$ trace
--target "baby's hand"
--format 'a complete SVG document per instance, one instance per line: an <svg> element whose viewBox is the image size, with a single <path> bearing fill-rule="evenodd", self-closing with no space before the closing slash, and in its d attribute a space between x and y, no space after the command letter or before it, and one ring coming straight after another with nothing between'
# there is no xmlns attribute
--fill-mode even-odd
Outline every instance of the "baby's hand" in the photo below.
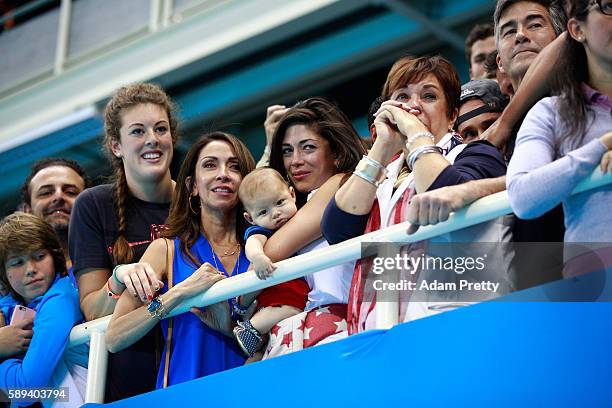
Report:
<svg viewBox="0 0 612 408"><path fill-rule="evenodd" d="M264 280L271 276L276 267L268 257L264 254L260 254L252 260L252 265L256 274L259 279Z"/></svg>

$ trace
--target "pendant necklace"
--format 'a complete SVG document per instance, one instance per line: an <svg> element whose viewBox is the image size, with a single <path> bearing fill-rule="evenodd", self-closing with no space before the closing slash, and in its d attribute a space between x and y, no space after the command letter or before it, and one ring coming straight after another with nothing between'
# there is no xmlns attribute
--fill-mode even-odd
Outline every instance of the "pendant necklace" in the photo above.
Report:
<svg viewBox="0 0 612 408"><path fill-rule="evenodd" d="M234 269L239 268L239 265L241 248L239 243L237 243L233 251L230 252L226 250L223 251L222 257L226 257L235 255L238 252L237 260ZM221 261L217 255L216 255L212 240L208 238L206 234L202 233L210 245L212 258L215 265L217 271L220 271L219 266L217 260ZM231 274L226 271L226 275L229 276L233 275L233 270Z"/></svg>
<svg viewBox="0 0 612 408"><path fill-rule="evenodd" d="M238 270L239 268L240 256L240 246L239 243L237 247L233 252L229 253L225 253L224 251L224 256L229 256L234 255L238 250L238 256L236 261L236 265L234 266L234 270ZM215 268L220 272L219 266L217 262L217 257L214 250L213 245L209 242L210 245L212 258L215 265ZM233 274L233 270L231 274L226 272L225 270L225 274L228 276L232 276ZM220 258L218 262L221 262Z"/></svg>
<svg viewBox="0 0 612 408"><path fill-rule="evenodd" d="M223 251L223 255L221 256L225 257L234 255L240 248L240 244L237 244L233 251L229 252L226 250ZM212 248L212 245L211 246Z"/></svg>

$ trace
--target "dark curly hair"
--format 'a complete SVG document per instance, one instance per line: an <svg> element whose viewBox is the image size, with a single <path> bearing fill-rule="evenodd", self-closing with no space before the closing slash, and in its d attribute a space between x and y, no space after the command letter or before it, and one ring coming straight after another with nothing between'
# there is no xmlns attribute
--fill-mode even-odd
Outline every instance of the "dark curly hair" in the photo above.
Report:
<svg viewBox="0 0 612 408"><path fill-rule="evenodd" d="M282 152L282 146L285 135L290 126L300 124L305 125L328 142L331 150L337 159L336 173L348 173L353 171L361 158L365 153L365 147L357 132L348 118L335 104L322 97L314 97L297 103L288 110L280 120L277 128L273 137L270 159L270 167L276 170L285 178L289 180L284 164ZM304 205L308 192L301 192L296 189L296 193L298 205Z"/></svg>

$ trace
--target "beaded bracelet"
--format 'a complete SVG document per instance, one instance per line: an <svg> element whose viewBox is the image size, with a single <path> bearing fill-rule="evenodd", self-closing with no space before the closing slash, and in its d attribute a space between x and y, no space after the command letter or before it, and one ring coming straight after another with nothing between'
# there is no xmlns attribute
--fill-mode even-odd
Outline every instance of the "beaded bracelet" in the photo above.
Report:
<svg viewBox="0 0 612 408"><path fill-rule="evenodd" d="M376 187L377 187L384 181L387 176L387 170L382 164L375 160L365 155L364 155L356 167L353 173L357 176Z"/></svg>
<svg viewBox="0 0 612 408"><path fill-rule="evenodd" d="M442 154L443 152L441 147L437 146L429 145L425 145L427 146L422 146L417 148L411 152L407 160L407 164L409 171L413 171L414 166L415 162L419 159L421 155L429 153L437 153Z"/></svg>
<svg viewBox="0 0 612 408"><path fill-rule="evenodd" d="M115 282L119 285L125 286L125 283L120 281L117 276L116 273L119 267L124 266L124 264L121 264L117 265L113 268L112 275Z"/></svg>
<svg viewBox="0 0 612 408"><path fill-rule="evenodd" d="M423 132L418 132L414 134L407 138L405 145L408 151L410 152L411 150L410 146L412 145L415 140L422 137L426 137L430 139L432 143L435 143L435 140L433 134L427 131L421 131Z"/></svg>

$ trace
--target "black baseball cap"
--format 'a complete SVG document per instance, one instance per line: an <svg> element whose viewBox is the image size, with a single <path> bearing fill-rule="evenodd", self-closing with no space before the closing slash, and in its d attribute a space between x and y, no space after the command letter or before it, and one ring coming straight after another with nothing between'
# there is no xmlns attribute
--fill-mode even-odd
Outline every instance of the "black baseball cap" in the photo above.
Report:
<svg viewBox="0 0 612 408"><path fill-rule="evenodd" d="M485 105L464 114L458 117L455 124L456 128L463 122L481 114L489 112L502 112L508 104L509 98L501 92L499 85L495 80L489 79L476 79L465 84L461 87L460 102L460 106L467 101L473 99L479 99L483 101Z"/></svg>

